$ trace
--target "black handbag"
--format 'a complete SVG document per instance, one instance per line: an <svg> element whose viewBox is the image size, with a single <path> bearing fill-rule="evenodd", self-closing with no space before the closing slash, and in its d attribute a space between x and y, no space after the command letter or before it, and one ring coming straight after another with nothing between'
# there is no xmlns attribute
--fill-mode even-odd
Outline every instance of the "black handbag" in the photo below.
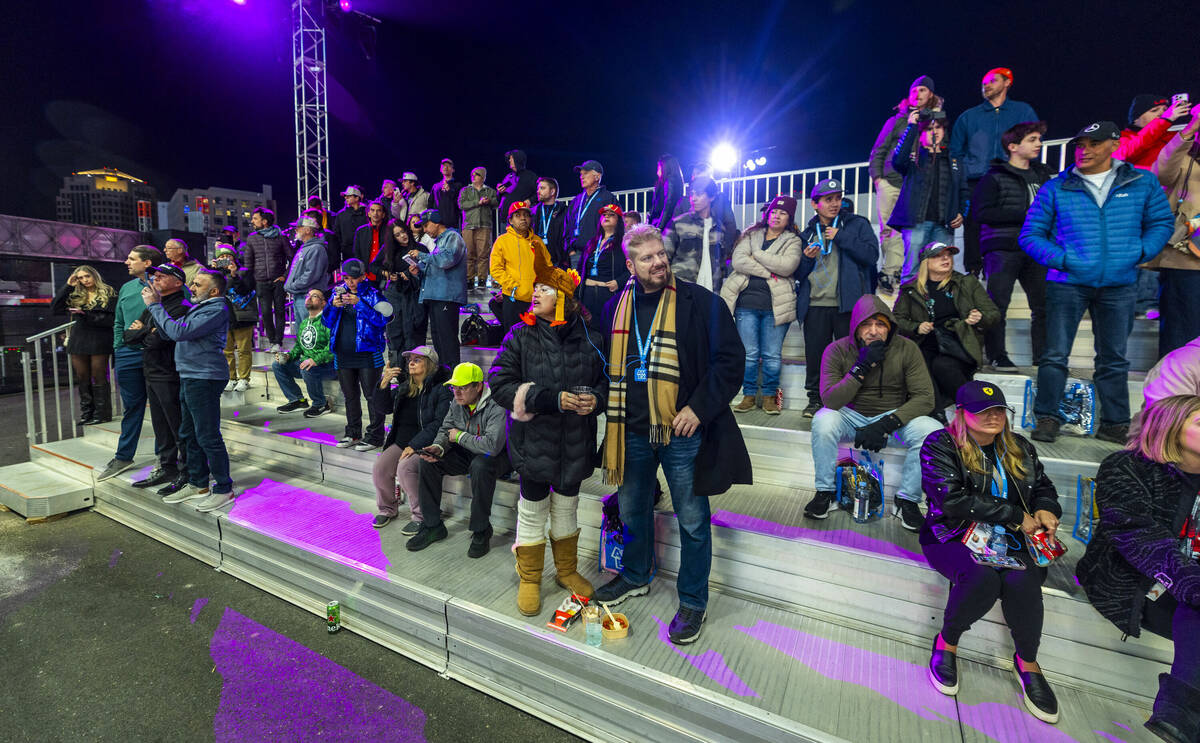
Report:
<svg viewBox="0 0 1200 743"><path fill-rule="evenodd" d="M973 367L977 365L976 360L968 353L957 334L949 328L934 326L934 332L939 355L948 356Z"/></svg>

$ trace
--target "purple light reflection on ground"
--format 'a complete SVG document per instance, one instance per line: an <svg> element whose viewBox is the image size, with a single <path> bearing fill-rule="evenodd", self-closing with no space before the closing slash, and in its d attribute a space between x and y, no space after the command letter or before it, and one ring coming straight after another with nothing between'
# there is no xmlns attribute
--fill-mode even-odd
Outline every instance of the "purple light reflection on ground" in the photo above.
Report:
<svg viewBox="0 0 1200 743"><path fill-rule="evenodd" d="M714 525L789 539L804 538L825 543L851 547L878 554L896 557L926 564L923 555L903 548L886 541L867 536L848 530L822 530L786 525L724 510L719 510L712 514L711 522Z"/></svg>
<svg viewBox="0 0 1200 743"><path fill-rule="evenodd" d="M1034 740L1044 743L1079 743L1051 725L1038 721L1022 708L1005 704L989 703L970 705L939 693L928 683L926 667L765 621L760 619L753 627L733 627L797 660L825 677L870 689L924 719L952 723L956 720L1001 743L1024 743Z"/></svg>
<svg viewBox="0 0 1200 743"><path fill-rule="evenodd" d="M230 521L386 580L390 561L382 550L379 531L371 527L372 513L356 513L348 503L316 493L265 478L258 486L247 490L236 499L228 517Z"/></svg>
<svg viewBox="0 0 1200 743"><path fill-rule="evenodd" d="M426 715L420 708L362 678L317 653L226 607L210 645L210 655L224 681L219 708L214 718L215 741L280 740L312 740L343 741L387 740L403 743L423 743Z"/></svg>
<svg viewBox="0 0 1200 743"><path fill-rule="evenodd" d="M206 598L197 598L194 602L190 613L189 622L191 624L195 624L201 612L205 607L210 599Z"/></svg>
<svg viewBox="0 0 1200 743"><path fill-rule="evenodd" d="M677 654L716 683L737 695L761 698L759 694L742 681L739 676L728 667L721 653L710 649L699 655L692 655L682 650L669 640L669 624L660 620L656 615L652 615L653 620L659 625L658 638Z"/></svg>
<svg viewBox="0 0 1200 743"><path fill-rule="evenodd" d="M111 553L108 565L110 568L114 568L117 564L119 559L122 554L122 550L116 549Z"/></svg>
<svg viewBox="0 0 1200 743"><path fill-rule="evenodd" d="M278 435L295 439L333 446L337 444L337 437L332 434L315 431L309 427L303 430L279 432Z"/></svg>
<svg viewBox="0 0 1200 743"><path fill-rule="evenodd" d="M1128 725L1115 721L1114 720L1112 724L1113 724L1127 731L1131 731L1131 729Z"/></svg>

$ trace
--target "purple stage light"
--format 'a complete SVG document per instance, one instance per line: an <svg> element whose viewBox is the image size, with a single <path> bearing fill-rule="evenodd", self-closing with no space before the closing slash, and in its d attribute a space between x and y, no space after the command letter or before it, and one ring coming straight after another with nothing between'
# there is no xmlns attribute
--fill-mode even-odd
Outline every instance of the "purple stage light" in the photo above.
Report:
<svg viewBox="0 0 1200 743"><path fill-rule="evenodd" d="M247 0L232 0L235 4L244 6L246 4Z"/></svg>
<svg viewBox="0 0 1200 743"><path fill-rule="evenodd" d="M339 0L339 6L340 10L349 13L352 9L352 0Z"/></svg>

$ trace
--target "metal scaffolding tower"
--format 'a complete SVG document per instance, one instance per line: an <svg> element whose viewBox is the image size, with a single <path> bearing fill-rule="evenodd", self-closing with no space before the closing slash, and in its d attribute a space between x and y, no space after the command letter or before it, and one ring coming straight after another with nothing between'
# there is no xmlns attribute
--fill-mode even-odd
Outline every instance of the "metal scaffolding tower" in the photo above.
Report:
<svg viewBox="0 0 1200 743"><path fill-rule="evenodd" d="M330 192L325 30L323 26L324 4L321 0L292 0L293 36L292 47L296 145L297 191L300 211L306 208L308 196L318 195L327 207L330 203Z"/></svg>

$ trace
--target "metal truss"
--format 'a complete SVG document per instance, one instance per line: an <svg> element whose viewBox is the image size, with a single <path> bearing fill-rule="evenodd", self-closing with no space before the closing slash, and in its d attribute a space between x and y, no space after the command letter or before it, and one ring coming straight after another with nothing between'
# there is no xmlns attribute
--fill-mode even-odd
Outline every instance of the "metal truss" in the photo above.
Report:
<svg viewBox="0 0 1200 743"><path fill-rule="evenodd" d="M330 190L325 31L323 25L324 6L321 0L292 0L293 37L292 44L296 144L297 191L300 211L307 207L307 198L314 195L319 196L327 207L330 202Z"/></svg>

